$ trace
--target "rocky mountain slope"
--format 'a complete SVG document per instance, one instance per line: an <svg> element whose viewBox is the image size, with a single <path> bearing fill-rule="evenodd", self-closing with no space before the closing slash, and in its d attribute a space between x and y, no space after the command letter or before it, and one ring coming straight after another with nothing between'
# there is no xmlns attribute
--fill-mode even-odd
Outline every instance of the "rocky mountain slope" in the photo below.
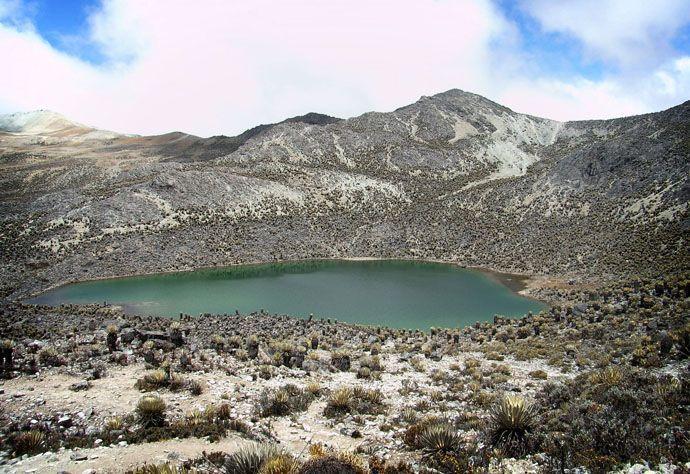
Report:
<svg viewBox="0 0 690 474"><path fill-rule="evenodd" d="M564 278L615 278L622 275L670 273L690 268L687 248L690 159L690 101L660 113L604 121L560 122L520 114L477 95L453 89L388 113L370 113L343 121L315 114L253 129L237 137L200 138L179 133L150 137L123 136L75 125L32 127L30 135L0 119L0 244L5 297L16 298L62 282L79 279L275 259L366 256L440 259L501 270Z"/></svg>

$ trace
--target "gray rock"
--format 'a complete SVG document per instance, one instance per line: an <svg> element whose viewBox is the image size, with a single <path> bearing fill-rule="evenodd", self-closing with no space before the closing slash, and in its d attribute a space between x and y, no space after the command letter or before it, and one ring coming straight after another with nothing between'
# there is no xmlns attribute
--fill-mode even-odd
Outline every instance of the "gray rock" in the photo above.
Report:
<svg viewBox="0 0 690 474"><path fill-rule="evenodd" d="M125 329L127 330L123 330L120 334L120 340L122 344L131 344L134 340L135 339L139 337L139 332L135 329Z"/></svg>
<svg viewBox="0 0 690 474"><path fill-rule="evenodd" d="M71 417L67 415L63 415L57 420L57 424L62 427L67 428L71 427L73 422Z"/></svg>
<svg viewBox="0 0 690 474"><path fill-rule="evenodd" d="M429 354L428 358L433 361L439 361L442 359L443 355L439 350L434 350L436 351L433 351Z"/></svg>
<svg viewBox="0 0 690 474"><path fill-rule="evenodd" d="M170 337L168 333L161 331L143 331L139 333L139 339L143 342L150 340L159 341L169 341Z"/></svg>
<svg viewBox="0 0 690 474"><path fill-rule="evenodd" d="M77 382L71 385L70 386L70 390L75 391L83 391L87 390L91 387L91 383L88 381L84 380L84 381Z"/></svg>

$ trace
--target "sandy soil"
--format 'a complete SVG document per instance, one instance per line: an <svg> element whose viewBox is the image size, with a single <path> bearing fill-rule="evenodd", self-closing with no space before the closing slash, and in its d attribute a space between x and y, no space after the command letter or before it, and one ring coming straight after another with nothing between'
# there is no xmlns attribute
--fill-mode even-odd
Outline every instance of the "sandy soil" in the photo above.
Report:
<svg viewBox="0 0 690 474"><path fill-rule="evenodd" d="M444 357L441 361L424 360L425 370L421 372L412 369L409 362L400 361L398 354L386 353L385 345L382 359L385 369L380 380L360 381L353 372L317 372L308 376L302 371L280 367L272 379L254 381L246 374L230 375L224 371L215 370L204 373L183 374L185 377L202 380L206 388L200 396L194 397L186 391L172 393L164 390L156 393L168 403L168 417L176 417L211 404L229 403L237 418L249 423L255 408L255 402L264 388L276 388L290 382L302 386L311 381L318 382L322 387L332 390L342 386L360 385L381 389L390 408L387 415L367 416L361 425L326 418L323 414L325 398L315 400L306 412L271 419L270 424L281 445L294 454L304 453L309 443L319 443L347 450L356 449L361 443L372 444L379 440L388 445L403 443L395 432L382 432L381 427L393 416L435 391L444 389L434 385L430 378L432 370L451 371L454 364L464 365L465 359L476 358L483 362L481 367L489 369L495 362L485 360L482 354L469 352ZM135 381L147 370L140 364L123 367L111 368L105 378L93 381L93 386L88 391L76 392L69 390L70 385L83 379L64 373L64 369L53 369L38 377L22 377L3 382L0 401L6 410L54 413L79 413L87 419L87 424L98 427L110 416L132 413L142 393L134 387ZM128 446L101 447L77 451L87 460L78 461L71 459L75 451L65 451L39 455L2 468L9 472L54 472L58 471L81 472L89 468L99 467L99 472L118 472L145 462L161 462L198 456L204 451L232 451L248 441L233 434L218 443L211 443L202 439L177 440ZM507 359L503 363L511 368L511 382L527 393L538 388L528 372L538 369L545 370L551 378L564 375L539 360L524 362ZM404 381L418 384L420 390L402 397L399 393ZM362 438L350 437L354 426L361 432Z"/></svg>
<svg viewBox="0 0 690 474"><path fill-rule="evenodd" d="M173 440L125 446L103 447L71 451L67 450L56 453L49 453L31 457L12 466L0 466L0 472L15 473L51 473L65 471L72 473L81 473L88 469L96 469L98 473L110 473L121 472L145 464L158 464L170 461L180 461L201 456L203 452L210 452L217 451L232 452L251 441L231 435L213 444L206 440L195 438L189 438L182 440ZM77 461L70 458L78 454L80 458L84 456L88 459Z"/></svg>

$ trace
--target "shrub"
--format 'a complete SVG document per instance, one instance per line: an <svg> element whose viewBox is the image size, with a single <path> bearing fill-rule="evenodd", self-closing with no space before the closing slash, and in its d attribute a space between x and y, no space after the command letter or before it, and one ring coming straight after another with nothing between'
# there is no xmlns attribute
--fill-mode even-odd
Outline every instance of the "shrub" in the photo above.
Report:
<svg viewBox="0 0 690 474"><path fill-rule="evenodd" d="M175 321L170 324L169 331L170 339L173 344L178 347L182 346L184 342L182 327L180 321Z"/></svg>
<svg viewBox="0 0 690 474"><path fill-rule="evenodd" d="M237 349L233 354L233 355L237 360L242 361L247 361L249 358L249 354L246 350L242 349Z"/></svg>
<svg viewBox="0 0 690 474"><path fill-rule="evenodd" d="M299 474L366 474L369 472L365 463L356 455L349 453L329 453L315 457L305 463L299 470Z"/></svg>
<svg viewBox="0 0 690 474"><path fill-rule="evenodd" d="M1 370L9 373L13 367L13 355L15 344L11 339L4 339L0 345L0 358L2 365Z"/></svg>
<svg viewBox="0 0 690 474"><path fill-rule="evenodd" d="M426 365L424 361L424 358L420 356L415 356L410 360L410 364L416 372L425 372L426 370Z"/></svg>
<svg viewBox="0 0 690 474"><path fill-rule="evenodd" d="M415 471L409 463L400 460L396 461L386 461L380 457L376 456L372 456L369 460L369 465L371 472L378 474L414 474Z"/></svg>
<svg viewBox="0 0 690 474"><path fill-rule="evenodd" d="M49 347L42 349L39 353L39 362L43 365L52 367L56 367L65 364L63 359L53 347Z"/></svg>
<svg viewBox="0 0 690 474"><path fill-rule="evenodd" d="M158 369L146 374L135 383L136 388L143 391L151 391L166 388L172 391L180 390L186 383L184 379L178 375L172 374L162 369Z"/></svg>
<svg viewBox="0 0 690 474"><path fill-rule="evenodd" d="M282 453L269 459L264 463L259 471L259 474L297 474L300 466L298 461L292 456L286 453Z"/></svg>
<svg viewBox="0 0 690 474"><path fill-rule="evenodd" d="M155 427L161 427L165 425L165 416L166 404L160 397L154 396L144 396L139 400L136 410L139 422L144 428Z"/></svg>
<svg viewBox="0 0 690 474"><path fill-rule="evenodd" d="M378 405L382 405L384 398L383 394L380 390L376 389L367 389L361 386L356 386L352 391L354 397L358 405L363 403L367 404Z"/></svg>
<svg viewBox="0 0 690 474"><path fill-rule="evenodd" d="M246 423L240 420L234 419L236 420L230 420L227 424L228 430L234 431L245 434L249 434L251 429Z"/></svg>
<svg viewBox="0 0 690 474"><path fill-rule="evenodd" d="M190 474L198 472L194 469L191 470L183 466L178 466L174 464L168 463L157 465L145 465L138 467L132 471L129 471L133 474Z"/></svg>
<svg viewBox="0 0 690 474"><path fill-rule="evenodd" d="M225 347L225 341L223 337L217 334L214 334L211 338L211 348L216 350L219 353L223 351Z"/></svg>
<svg viewBox="0 0 690 474"><path fill-rule="evenodd" d="M15 453L19 455L28 454L33 454L39 452L45 439L45 436L43 432L36 430L31 430L29 431L21 432L15 435L12 439L12 445Z"/></svg>
<svg viewBox="0 0 690 474"><path fill-rule="evenodd" d="M679 356L682 358L686 358L690 357L690 323L688 323L684 326L673 333L672 338L678 350Z"/></svg>
<svg viewBox="0 0 690 474"><path fill-rule="evenodd" d="M332 392L328 399L326 408L324 412L325 416L336 416L350 412L353 402L352 403L353 394L351 388L341 387Z"/></svg>
<svg viewBox="0 0 690 474"><path fill-rule="evenodd" d="M492 409L490 415L490 436L491 442L494 446L499 447L508 453L516 456L522 453L524 448L524 442L527 434L534 427L535 417L535 409L532 403L519 396L513 395L506 395Z"/></svg>
<svg viewBox="0 0 690 474"><path fill-rule="evenodd" d="M186 422L192 426L201 424L207 421L204 413L197 409L195 409L186 415Z"/></svg>
<svg viewBox="0 0 690 474"><path fill-rule="evenodd" d="M124 419L120 416L115 416L106 420L104 428L107 431L113 431L120 430L124 429Z"/></svg>
<svg viewBox="0 0 690 474"><path fill-rule="evenodd" d="M259 366L259 377L266 380L271 379L273 375L274 371L273 367L269 365L264 364Z"/></svg>
<svg viewBox="0 0 690 474"><path fill-rule="evenodd" d="M588 378L590 383L594 385L601 385L607 387L613 387L619 385L623 379L623 375L620 369L613 367L608 367L598 371L590 373Z"/></svg>
<svg viewBox="0 0 690 474"><path fill-rule="evenodd" d="M485 354L486 359L490 360L499 361L503 361L505 357L501 354L495 351L490 351Z"/></svg>
<svg viewBox="0 0 690 474"><path fill-rule="evenodd" d="M231 336L227 341L227 346L232 349L240 349L243 343L243 339L240 336L236 335L235 336Z"/></svg>
<svg viewBox="0 0 690 474"><path fill-rule="evenodd" d="M386 412L382 393L378 390L371 390L358 386L354 388L344 387L336 389L329 398L324 413L326 416L335 417L348 413L359 414L378 414Z"/></svg>
<svg viewBox="0 0 690 474"><path fill-rule="evenodd" d="M225 403L221 404L217 411L217 416L219 420L229 420L231 416L231 408L229 404L228 403Z"/></svg>
<svg viewBox="0 0 690 474"><path fill-rule="evenodd" d="M360 359L360 366L369 369L373 372L380 372L384 370L383 366L378 355L373 355L369 356L365 356Z"/></svg>
<svg viewBox="0 0 690 474"><path fill-rule="evenodd" d="M265 463L271 459L281 455L279 448L272 444L265 444L251 443L253 444L240 448L239 450L227 457L224 463L224 472L227 474L257 474Z"/></svg>
<svg viewBox="0 0 690 474"><path fill-rule="evenodd" d="M331 364L336 368L341 371L349 371L351 364L351 359L349 353L342 350L331 353Z"/></svg>
<svg viewBox="0 0 690 474"><path fill-rule="evenodd" d="M561 384L547 384L539 396L541 404L551 408L545 415L537 440L542 444L543 449L562 464L557 469L584 466L595 472L605 472L622 463L635 462L643 459L650 463L684 461L690 456L690 448L687 443L690 432L686 411L690 401L690 381L687 372L682 373L680 383L667 376L657 376L645 370L628 368L627 370L599 371L582 374L571 380ZM620 379L617 375L625 373Z"/></svg>
<svg viewBox="0 0 690 474"><path fill-rule="evenodd" d="M444 419L434 416L429 416L409 426L403 436L403 441L410 447L416 449L421 449L422 447L420 439L425 430L430 427L433 426L446 423Z"/></svg>
<svg viewBox="0 0 690 474"><path fill-rule="evenodd" d="M321 395L323 391L322 387L321 386L318 382L312 381L306 385L305 390L311 394L315 397L317 397Z"/></svg>
<svg viewBox="0 0 690 474"><path fill-rule="evenodd" d="M301 389L292 384L288 384L276 390L264 390L258 401L257 412L262 416L283 416L296 411L304 411L308 408L315 396L311 393Z"/></svg>
<svg viewBox="0 0 690 474"><path fill-rule="evenodd" d="M286 390L278 390L271 394L265 393L260 402L261 404L261 412L262 416L266 416L275 415L280 416L288 414L290 411L290 395Z"/></svg>
<svg viewBox="0 0 690 474"><path fill-rule="evenodd" d="M317 350L319 345L319 334L315 332L312 332L309 336L311 350Z"/></svg>
<svg viewBox="0 0 690 474"><path fill-rule="evenodd" d="M204 387L202 383L200 381L196 380L192 380L188 382L188 388L191 394L195 396L199 396L203 393Z"/></svg>
<svg viewBox="0 0 690 474"><path fill-rule="evenodd" d="M548 374L545 371L541 370L536 370L529 372L530 377L531 377L538 380L545 380L548 378Z"/></svg>
<svg viewBox="0 0 690 474"><path fill-rule="evenodd" d="M171 391L176 391L180 390L184 387L186 382L182 377L175 374L169 376L167 383L167 388Z"/></svg>
<svg viewBox="0 0 690 474"><path fill-rule="evenodd" d="M418 419L417 411L414 408L410 407L405 407L400 414L400 419L405 422L408 423L413 423L417 421Z"/></svg>
<svg viewBox="0 0 690 474"><path fill-rule="evenodd" d="M360 379L369 379L372 377L372 373L370 369L366 367L360 367L357 372L357 378Z"/></svg>
<svg viewBox="0 0 690 474"><path fill-rule="evenodd" d="M461 444L461 439L456 431L448 423L438 423L426 427L419 436L418 441L425 453L435 455L457 451Z"/></svg>
<svg viewBox="0 0 690 474"><path fill-rule="evenodd" d="M487 471L484 457L478 454L476 446L471 446L460 450L448 452L442 452L435 454L426 456L427 464L435 469L435 472L440 472L450 474L459 474L476 473L495 472L493 471Z"/></svg>
<svg viewBox="0 0 690 474"><path fill-rule="evenodd" d="M135 387L140 390L148 391L153 390L166 386L168 381L168 374L163 370L160 369L153 371L146 374L135 383Z"/></svg>
<svg viewBox="0 0 690 474"><path fill-rule="evenodd" d="M107 328L107 333L106 340L109 352L115 352L117 347L118 328L114 325L108 325Z"/></svg>

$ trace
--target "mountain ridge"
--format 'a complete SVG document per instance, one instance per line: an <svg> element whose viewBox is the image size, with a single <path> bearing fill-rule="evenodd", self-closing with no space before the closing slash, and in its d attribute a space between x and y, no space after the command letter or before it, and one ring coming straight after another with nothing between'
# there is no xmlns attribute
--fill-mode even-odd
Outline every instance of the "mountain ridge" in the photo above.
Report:
<svg viewBox="0 0 690 474"><path fill-rule="evenodd" d="M123 136L149 138L181 135L203 140L241 138L245 141L259 133L278 125L289 123L302 123L310 125L325 125L342 121L356 119L369 114L388 114L398 112L423 102L436 99L451 100L462 97L474 99L501 110L538 120L546 120L568 124L586 123L590 124L616 121L653 116L657 114L690 108L690 100L663 110L607 119L556 120L547 117L518 112L481 95L457 88L454 88L431 95L423 95L413 103L401 106L390 112L370 111L346 119L335 117L317 112L310 112L300 115L286 118L278 122L263 124L252 126L237 135L232 136L222 134L205 137L191 134L180 130L151 135L133 134L127 134L106 130L72 121L60 113L47 109L39 109L31 111L21 111L5 114L0 114L0 132L18 133L20 131L8 128L8 118L26 116L43 113L53 116L66 124L63 128L71 127L103 131ZM45 130L45 134L55 130ZM41 133L37 130L31 133Z"/></svg>
<svg viewBox="0 0 690 474"><path fill-rule="evenodd" d="M6 230L0 238L5 271L25 276L17 278L8 275L4 296L17 297L69 280L279 259L330 258L358 256L435 259L517 273L572 279L654 273L690 267L686 243L688 227L690 102L658 113L601 121L562 122L521 114L478 95L451 89L389 112L371 112L344 120L318 115L255 128L241 140L225 137L200 138L176 132L154 137L119 136L87 141L57 141L48 135L27 137L0 135L0 220Z"/></svg>

